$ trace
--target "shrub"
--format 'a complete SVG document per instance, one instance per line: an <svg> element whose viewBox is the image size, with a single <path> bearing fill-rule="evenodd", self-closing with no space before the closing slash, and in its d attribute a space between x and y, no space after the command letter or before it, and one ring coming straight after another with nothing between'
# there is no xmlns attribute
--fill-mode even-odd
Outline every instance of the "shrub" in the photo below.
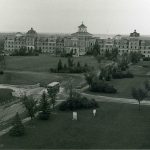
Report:
<svg viewBox="0 0 150 150"><path fill-rule="evenodd" d="M20 136L24 135L25 131L24 127L21 121L20 117L18 113L16 113L16 115L14 119L12 124L13 126L11 130L9 131L9 135L12 136Z"/></svg>
<svg viewBox="0 0 150 150"><path fill-rule="evenodd" d="M0 75L3 75L4 73L4 71L0 71Z"/></svg>
<svg viewBox="0 0 150 150"><path fill-rule="evenodd" d="M107 85L106 87L105 85L104 92L107 93L116 93L118 91L111 85Z"/></svg>
<svg viewBox="0 0 150 150"><path fill-rule="evenodd" d="M49 118L50 113L42 112L43 111L39 112L38 116L40 120L48 120Z"/></svg>
<svg viewBox="0 0 150 150"><path fill-rule="evenodd" d="M92 92L96 92L109 93L115 93L118 91L111 85L110 85L107 83L103 81L97 80L96 80L92 83L90 91L91 90Z"/></svg>
<svg viewBox="0 0 150 150"><path fill-rule="evenodd" d="M130 78L133 78L135 76L133 74L128 71L129 72L113 72L112 77L115 79Z"/></svg>
<svg viewBox="0 0 150 150"><path fill-rule="evenodd" d="M62 102L59 106L59 108L61 111L70 110L86 109L92 108L96 108L98 107L98 103L93 99L89 99L85 97L77 96L76 97L72 97L72 99L67 99L67 100Z"/></svg>
<svg viewBox="0 0 150 150"><path fill-rule="evenodd" d="M150 61L150 57L145 57L144 56L143 61Z"/></svg>

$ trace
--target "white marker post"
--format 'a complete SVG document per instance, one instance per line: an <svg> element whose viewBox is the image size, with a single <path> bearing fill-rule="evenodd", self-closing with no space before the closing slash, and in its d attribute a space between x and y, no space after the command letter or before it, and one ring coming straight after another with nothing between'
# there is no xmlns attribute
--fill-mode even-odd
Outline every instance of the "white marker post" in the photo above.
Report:
<svg viewBox="0 0 150 150"><path fill-rule="evenodd" d="M71 120L77 120L77 112L73 112L73 119Z"/></svg>
<svg viewBox="0 0 150 150"><path fill-rule="evenodd" d="M93 115L95 118L96 114L96 109L93 109Z"/></svg>

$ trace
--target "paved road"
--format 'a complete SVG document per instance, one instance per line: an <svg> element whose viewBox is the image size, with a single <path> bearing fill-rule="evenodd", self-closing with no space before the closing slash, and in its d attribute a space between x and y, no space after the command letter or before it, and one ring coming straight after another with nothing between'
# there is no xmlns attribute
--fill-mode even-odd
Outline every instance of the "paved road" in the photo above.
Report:
<svg viewBox="0 0 150 150"><path fill-rule="evenodd" d="M32 86L30 85L19 85L19 88L18 85L8 85L0 84L0 88L8 88L14 90L14 95L18 96L19 97L21 93L26 93L26 95L31 95L37 100L39 100L40 99L43 92L43 91L47 91L46 88L40 87L37 86L37 87L33 85ZM19 112L20 114L24 112L25 110L25 109L21 102L18 102L16 103L8 106L10 107L7 107L8 104L1 106L0 107L0 125L11 118L17 113L15 112ZM63 92L63 88L60 88L60 91L58 95L58 99L62 99L63 98L62 94Z"/></svg>
<svg viewBox="0 0 150 150"><path fill-rule="evenodd" d="M137 100L133 99L122 98L118 98L103 96L93 95L81 92L83 93L80 93L84 96L88 97L89 98L93 98L97 101L102 102L110 102L119 103L134 104L138 104ZM141 105L150 105L150 101L146 100L143 100L141 103Z"/></svg>

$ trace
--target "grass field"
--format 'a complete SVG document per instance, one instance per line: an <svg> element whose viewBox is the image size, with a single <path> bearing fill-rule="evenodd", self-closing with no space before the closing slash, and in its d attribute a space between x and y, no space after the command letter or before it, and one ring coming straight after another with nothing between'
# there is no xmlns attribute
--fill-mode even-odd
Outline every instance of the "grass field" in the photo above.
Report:
<svg viewBox="0 0 150 150"><path fill-rule="evenodd" d="M130 148L139 149L150 148L150 117L150 108L147 106L142 106L141 112L138 111L138 106L134 105L110 103L100 103L100 107L97 111L97 115L94 119L92 116L92 110L87 110L79 111L78 113L79 121L72 121L72 112L57 112L56 114L52 114L50 121L43 121L35 120L27 124L26 125L26 135L22 137L16 138L11 137L7 134L1 137L0 138L0 144L1 148L26 148L24 149L31 148L35 148L33 149L42 148L65 148L63 149L72 148L76 149L79 148L86 148L90 149L103 148L109 148L107 149L114 148L114 149L121 148L126 148L124 149Z"/></svg>
<svg viewBox="0 0 150 150"><path fill-rule="evenodd" d="M28 85L40 83L42 85L40 86L45 86L49 83L55 81L59 81L63 85L68 82L69 82L70 79L72 79L72 82L74 86L77 86L83 83L84 82L84 77L80 75L66 74L59 74L43 72L29 72L23 71L19 72L13 71L11 72L6 72L2 75L0 75L0 84L16 84L14 85L21 84L26 84Z"/></svg>
<svg viewBox="0 0 150 150"><path fill-rule="evenodd" d="M0 104L9 100L12 100L13 98L12 94L13 90L9 89L0 89Z"/></svg>
<svg viewBox="0 0 150 150"><path fill-rule="evenodd" d="M112 85L117 89L117 93L113 94L103 93L101 93L90 92L87 90L84 92L89 93L96 95L100 95L112 97L128 98L132 98L131 92L133 87L137 88L138 87L143 87L143 85L144 81L149 77L145 78L147 77L144 77L137 76L133 78L118 79L114 79L108 82L108 83ZM148 98L149 100L149 97Z"/></svg>
<svg viewBox="0 0 150 150"><path fill-rule="evenodd" d="M48 72L50 68L54 68L56 67L59 60L60 59L61 59L63 64L66 63L67 65L67 58L63 57L56 57L48 55L41 55L39 56L7 56L6 59L6 70L10 70L27 71L45 72ZM98 65L96 60L91 56L80 56L82 57L77 57L73 58L75 63L76 62L80 61L79 62L84 65L86 62L89 66L93 66L96 67Z"/></svg>
<svg viewBox="0 0 150 150"><path fill-rule="evenodd" d="M0 75L0 83L15 84L32 84L41 83L41 85L45 85L53 81L67 82L69 78L73 77L74 81L74 84L78 86L84 82L84 76L82 75L75 76L66 74L57 74L51 73L50 74L49 69L57 66L57 62L59 61L60 57L56 57L48 55L42 55L38 56L7 56L6 59L6 67L7 73L6 71L4 75ZM131 65L130 70L136 75L135 78L131 79L118 79L110 81L111 84L118 89L118 93L116 94L104 94L107 96L132 98L131 97L131 89L132 87L136 87L142 84L145 79L147 78L146 75L148 71L149 73L150 67L150 62L140 62L136 65ZM84 65L86 63L91 66L94 66L96 69L98 66L98 64L94 57L90 56L83 56L81 57L73 58L75 62L79 61L80 63ZM61 58L61 59L63 63L67 63L67 58ZM149 67L143 67L141 66L146 66L145 65Z"/></svg>

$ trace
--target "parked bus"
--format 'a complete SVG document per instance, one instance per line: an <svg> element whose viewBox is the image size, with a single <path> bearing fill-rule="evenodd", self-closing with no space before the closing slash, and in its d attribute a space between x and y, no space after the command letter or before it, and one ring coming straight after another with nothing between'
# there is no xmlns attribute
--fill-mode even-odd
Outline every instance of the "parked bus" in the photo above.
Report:
<svg viewBox="0 0 150 150"><path fill-rule="evenodd" d="M49 91L55 89L58 93L60 88L60 83L58 82L53 82L47 85L47 90Z"/></svg>

